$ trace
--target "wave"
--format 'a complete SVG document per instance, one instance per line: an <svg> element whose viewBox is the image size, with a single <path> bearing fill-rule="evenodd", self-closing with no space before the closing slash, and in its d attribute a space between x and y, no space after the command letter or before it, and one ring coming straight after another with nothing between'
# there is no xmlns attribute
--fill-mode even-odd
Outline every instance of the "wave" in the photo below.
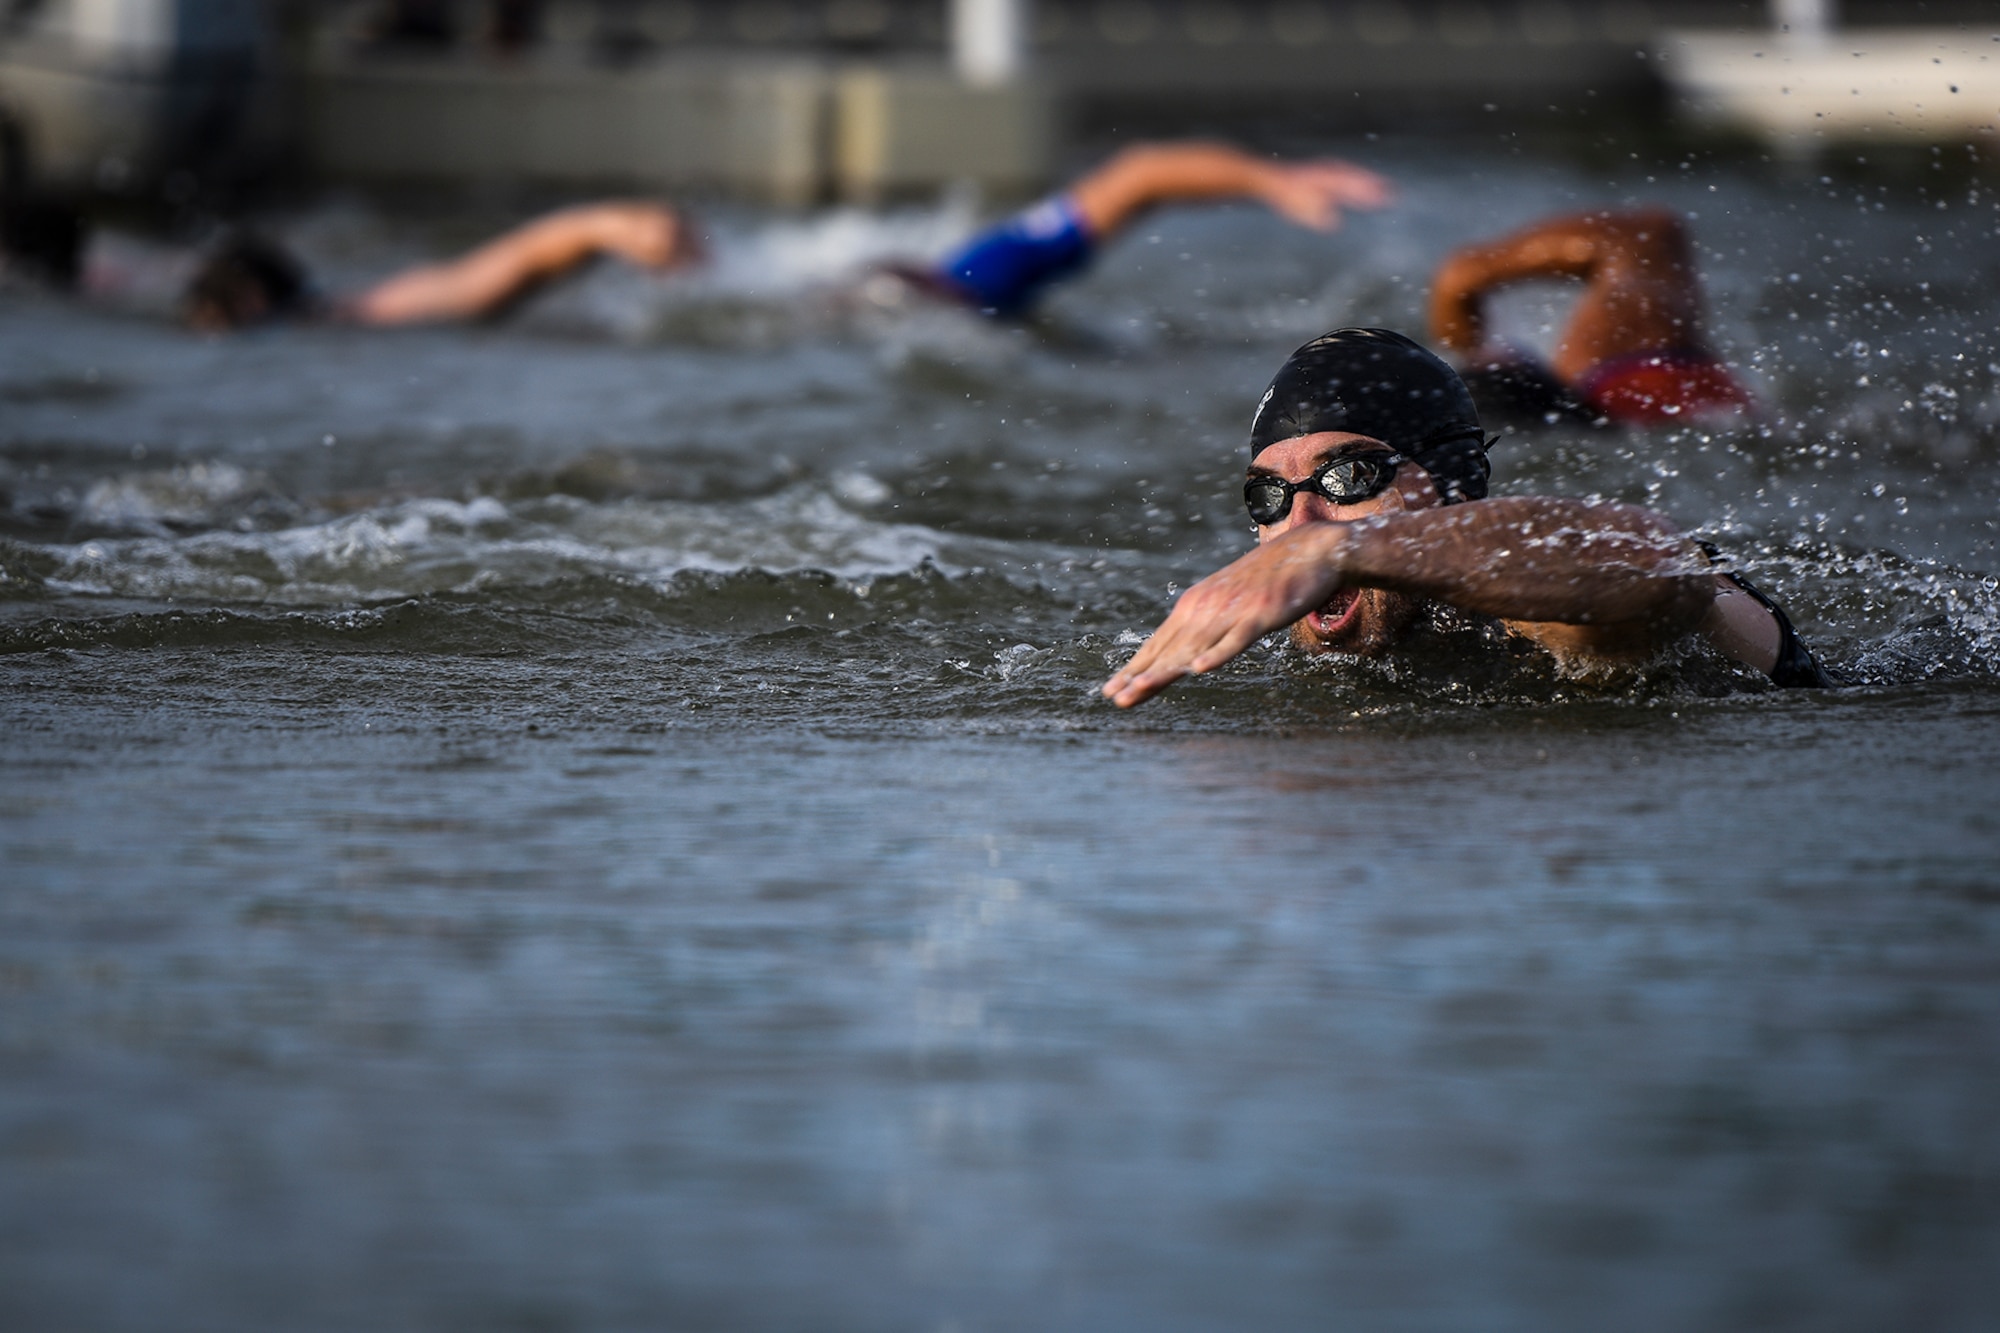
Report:
<svg viewBox="0 0 2000 1333"><path fill-rule="evenodd" d="M2000 597L1991 510L2000 502L2000 351L1987 346L2000 291L1984 206L1846 217L1846 202L1711 172L1700 186L1550 178L1409 153L1404 212L1318 236L1242 207L1149 216L1026 326L1006 327L869 289L870 264L933 256L976 225L969 198L877 215L842 209L799 218L722 210L709 219L714 264L660 279L606 263L494 328L385 334L332 327L280 329L217 343L52 302L0 312L0 648L10 654L243 644L426 657L602 652L641 672L662 644L697 645L717 684L814 680L826 707L863 714L882 679L923 682L911 715L973 717L979 696L1067 717L1185 586L1248 546L1239 495L1245 423L1257 390L1289 347L1336 323L1420 326L1427 264L1453 244L1556 208L1657 196L1695 213L1717 342L1769 407L1761 419L1726 431L1513 430L1494 450L1496 492L1594 496L1653 505L1712 540L1791 611L1810 644L1867 687L2000 679ZM1438 686L1375 664L1303 660L1272 646L1184 690L1190 715L1314 720L1451 699L1501 705L1593 697L1593 685L1530 673L1495 682L1464 661ZM305 216L295 237L338 286L458 244L355 209ZM1545 351L1571 296L1552 288L1502 301L1495 327ZM1700 664L1675 663L1608 696L1630 702L1708 696Z"/></svg>
<svg viewBox="0 0 2000 1333"><path fill-rule="evenodd" d="M816 570L851 579L904 571L940 557L946 544L941 535L913 525L874 522L856 517L823 489L801 488L731 506L631 500L595 504L562 494L509 503L486 495L465 501L434 498L410 499L323 521L268 530L221 528L188 534L111 537L40 547L38 583L47 592L166 599L326 604L399 598L440 591L473 591L488 585L526 586L595 572L660 584L685 571ZM147 527L190 514L188 488L109 484L84 504L85 516ZM235 499L237 491L205 492L209 501Z"/></svg>
<svg viewBox="0 0 2000 1333"><path fill-rule="evenodd" d="M287 499L259 472L218 461L102 476L79 497L69 521L98 534L69 542L0 541L0 604L140 602L216 610L212 621L174 621L196 634L261 634L234 618L245 609L331 610L333 618L270 623L348 635L345 611L434 600L439 607L589 616L592 608L652 625L764 633L790 623L861 623L888 612L917 619L1012 617L1046 639L1054 628L1112 635L1157 621L1177 588L1239 552L1227 491L1199 497L1185 513L1123 501L1097 485L1034 469L1009 469L979 453L961 457L957 487L915 473L883 479L861 468L794 480L761 494L692 500L612 493L589 499L565 472L515 474L495 495L396 498L333 514ZM1746 525L1740 512L1700 530L1788 607L1810 642L1859 681L2000 676L2000 579L1978 567L1858 542L1805 511L1784 524ZM1124 527L1084 542L1064 522L1111 511ZM600 493L641 484L614 459L587 473ZM11 641L7 651L29 651L84 631L67 625ZM1037 511L1045 531L1024 531L1021 519L981 528L983 518ZM1041 488L1053 477L1066 496Z"/></svg>

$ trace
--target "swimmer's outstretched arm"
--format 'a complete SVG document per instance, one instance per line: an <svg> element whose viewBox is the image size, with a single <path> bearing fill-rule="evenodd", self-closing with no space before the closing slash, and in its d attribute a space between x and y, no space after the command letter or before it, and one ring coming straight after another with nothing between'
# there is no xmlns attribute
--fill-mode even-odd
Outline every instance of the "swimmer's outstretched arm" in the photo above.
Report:
<svg viewBox="0 0 2000 1333"><path fill-rule="evenodd" d="M1141 703L1183 676L1214 670L1266 634L1292 624L1345 586L1376 587L1420 596L1498 618L1565 659L1639 660L1696 630L1708 631L1720 589L1699 550L1657 513L1631 506L1537 497L1502 497L1446 508L1304 525L1264 544L1184 592L1166 621L1101 691L1121 708ZM1748 648L1762 629L1747 617L1740 628ZM1765 668L1776 658L1774 621ZM1717 645L1730 652L1732 644L1716 635Z"/></svg>
<svg viewBox="0 0 2000 1333"><path fill-rule="evenodd" d="M1288 163L1259 158L1223 144L1193 142L1143 145L1125 150L1072 185L1067 192L1093 238L1105 241L1149 209L1167 203L1243 199L1256 200L1299 225L1323 232L1338 227L1343 209L1376 209L1390 202L1390 182L1372 171L1334 158Z"/></svg>
<svg viewBox="0 0 2000 1333"><path fill-rule="evenodd" d="M641 201L619 201L576 206L536 219L448 262L410 268L339 304L339 316L358 323L381 326L477 319L495 313L539 284L566 273L597 255L617 255L647 268L665 269L696 260L700 252L684 219L666 204Z"/></svg>
<svg viewBox="0 0 2000 1333"><path fill-rule="evenodd" d="M1696 338L1699 297L1684 226L1672 210L1648 208L1619 212L1578 213L1550 219L1490 242L1464 246L1447 256L1434 275L1429 310L1431 340L1464 358L1488 351L1484 301L1489 294L1512 283L1545 278L1581 278L1591 284L1556 352L1554 370L1572 383L1600 361L1633 349L1678 347Z"/></svg>

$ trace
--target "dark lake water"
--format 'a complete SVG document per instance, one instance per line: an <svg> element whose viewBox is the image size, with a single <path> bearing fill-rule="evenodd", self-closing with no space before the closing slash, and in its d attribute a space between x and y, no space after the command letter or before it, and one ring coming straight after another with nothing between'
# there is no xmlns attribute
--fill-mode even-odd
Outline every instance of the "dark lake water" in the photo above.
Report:
<svg viewBox="0 0 2000 1333"><path fill-rule="evenodd" d="M204 341L145 314L0 293L0 1328L545 1330L1988 1329L2000 1314L2000 263L1991 181L1944 162L1855 172L1677 157L1611 166L1377 141L1334 145L1398 175L1402 205L1327 239L1238 208L1158 216L1021 329L882 303L851 275L871 257L933 250L971 221L964 204L884 215L717 213L715 271L667 284L607 265L492 328L388 334L300 327ZM1853 687L1785 693L1693 665L1606 690L1523 663L1470 674L1299 659L1275 643L1127 715L1095 692L1185 585L1249 545L1238 490L1255 396L1297 342L1345 322L1419 329L1428 268L1447 247L1563 207L1660 200L1694 214L1718 343L1769 410L1726 433L1519 431L1494 448L1496 489L1649 502L1734 554ZM400 218L332 203L276 222L337 285L452 247L504 217ZM1504 304L1514 337L1545 345L1566 297L1553 289Z"/></svg>

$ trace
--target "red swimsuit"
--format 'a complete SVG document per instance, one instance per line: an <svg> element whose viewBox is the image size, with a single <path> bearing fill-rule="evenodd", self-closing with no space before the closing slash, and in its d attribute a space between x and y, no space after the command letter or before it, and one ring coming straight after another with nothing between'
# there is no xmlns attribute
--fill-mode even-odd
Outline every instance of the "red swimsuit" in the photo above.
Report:
<svg viewBox="0 0 2000 1333"><path fill-rule="evenodd" d="M1709 353L1693 347L1627 353L1599 363L1581 377L1573 388L1588 406L1614 421L1641 424L1654 424L1732 416L1749 411L1753 402L1722 363Z"/></svg>

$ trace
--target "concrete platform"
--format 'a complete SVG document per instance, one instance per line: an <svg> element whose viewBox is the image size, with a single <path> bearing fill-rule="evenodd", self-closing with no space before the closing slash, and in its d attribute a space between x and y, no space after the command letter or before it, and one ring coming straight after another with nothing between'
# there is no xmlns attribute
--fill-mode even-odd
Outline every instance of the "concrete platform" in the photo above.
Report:
<svg viewBox="0 0 2000 1333"><path fill-rule="evenodd" d="M725 57L675 57L625 71L554 64L499 68L467 62L332 61L314 64L303 81L301 141L308 168L328 179L535 182L581 187L709 189L795 206L836 195L865 201L963 179L1001 196L1039 187L1050 171L1052 101L1040 84L974 89L956 80L940 62L854 63L748 54Z"/></svg>
<svg viewBox="0 0 2000 1333"><path fill-rule="evenodd" d="M1878 28L1836 31L1820 39L1791 39L1772 33L1672 32L1659 42L1660 67L1683 113L1701 124L1747 130L1791 149L1804 150L1819 142L1984 142L1992 139L2000 122L2000 24L1991 33L1972 29Z"/></svg>
<svg viewBox="0 0 2000 1333"><path fill-rule="evenodd" d="M1056 96L1046 85L1029 79L998 87L968 88L940 65L855 66L842 71L835 84L832 169L840 196L862 203L936 188L940 182L972 179L990 196L1024 195L1048 184L1055 139Z"/></svg>
<svg viewBox="0 0 2000 1333"><path fill-rule="evenodd" d="M534 181L568 185L697 187L725 190L783 202L805 202L820 196L826 176L823 142L832 75L817 61L775 58L726 62L663 62L644 70L614 75L582 67L497 69L466 63L380 61L327 63L309 68L301 84L301 148L314 175L333 180L484 182Z"/></svg>

